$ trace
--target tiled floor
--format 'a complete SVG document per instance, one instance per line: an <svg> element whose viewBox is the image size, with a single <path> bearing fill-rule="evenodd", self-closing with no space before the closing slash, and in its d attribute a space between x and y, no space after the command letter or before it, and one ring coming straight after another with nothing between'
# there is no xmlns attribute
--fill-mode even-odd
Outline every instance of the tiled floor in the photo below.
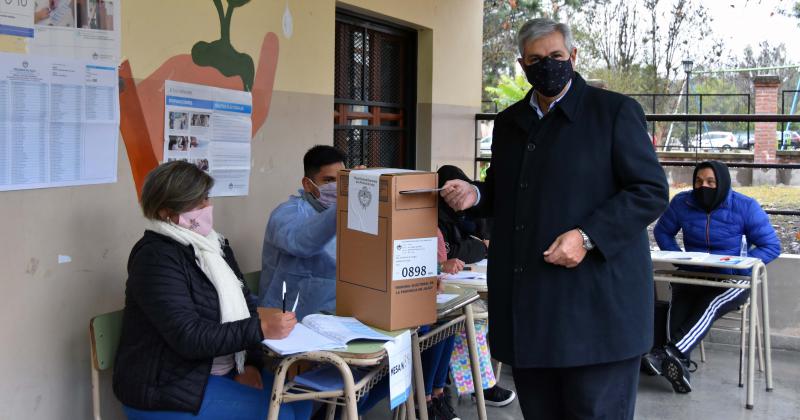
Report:
<svg viewBox="0 0 800 420"><path fill-rule="evenodd" d="M636 419L683 420L691 419L710 420L723 419L728 420L745 419L800 420L800 353L773 350L774 392L766 393L764 389L764 374L757 371L754 410L744 409L745 389L737 387L738 348L730 346L707 344L707 363L702 363L692 377L694 392L684 395L673 393L671 386L661 377L641 377L636 412ZM493 420L522 419L517 400L510 405L502 408L487 407L488 419ZM478 419L474 405L469 398L463 398L454 405L462 420ZM386 403L382 402L363 419L374 420L390 418ZM501 380L502 386L514 389L509 369L504 369Z"/></svg>

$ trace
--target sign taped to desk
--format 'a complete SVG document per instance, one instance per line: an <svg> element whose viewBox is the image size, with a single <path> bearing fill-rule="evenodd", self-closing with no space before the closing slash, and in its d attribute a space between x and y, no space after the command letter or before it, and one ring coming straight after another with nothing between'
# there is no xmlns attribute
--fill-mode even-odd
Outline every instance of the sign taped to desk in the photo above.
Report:
<svg viewBox="0 0 800 420"><path fill-rule="evenodd" d="M388 354L389 372L390 398L390 408L393 409L405 402L409 398L411 390L412 365L410 331L405 331L393 340L383 344Z"/></svg>

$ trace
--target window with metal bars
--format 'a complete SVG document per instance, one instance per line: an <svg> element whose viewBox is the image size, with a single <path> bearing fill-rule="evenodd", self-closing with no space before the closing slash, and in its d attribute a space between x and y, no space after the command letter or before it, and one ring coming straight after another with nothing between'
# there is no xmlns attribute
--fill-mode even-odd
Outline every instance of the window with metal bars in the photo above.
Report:
<svg viewBox="0 0 800 420"><path fill-rule="evenodd" d="M366 19L338 11L336 17L335 54L334 145L346 153L348 167L356 166L410 168L415 166L414 116L416 107L416 33L406 29Z"/></svg>

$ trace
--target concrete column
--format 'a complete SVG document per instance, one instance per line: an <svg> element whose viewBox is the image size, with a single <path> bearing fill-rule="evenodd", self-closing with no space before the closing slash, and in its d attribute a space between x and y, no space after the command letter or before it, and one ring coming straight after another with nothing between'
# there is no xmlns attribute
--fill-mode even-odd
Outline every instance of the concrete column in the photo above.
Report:
<svg viewBox="0 0 800 420"><path fill-rule="evenodd" d="M754 76L753 85L755 96L755 114L778 114L778 95L781 83L779 77L775 75ZM755 123L754 163L776 163L776 122L771 122ZM777 171L773 169L753 169L753 185L775 185L777 181Z"/></svg>

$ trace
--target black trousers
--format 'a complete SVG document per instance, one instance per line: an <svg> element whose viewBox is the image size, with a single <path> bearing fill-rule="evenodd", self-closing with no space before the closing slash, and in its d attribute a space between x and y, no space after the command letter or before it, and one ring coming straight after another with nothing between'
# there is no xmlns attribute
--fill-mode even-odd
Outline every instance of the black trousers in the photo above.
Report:
<svg viewBox="0 0 800 420"><path fill-rule="evenodd" d="M668 326L671 343L688 358L695 346L699 344L710 329L713 322L725 314L736 309L747 301L750 291L746 289L734 289L678 284L672 284L672 297L669 315Z"/></svg>
<svg viewBox="0 0 800 420"><path fill-rule="evenodd" d="M630 359L605 364L566 368L543 368L513 369L513 375L523 416L527 420L595 419L624 420L633 419L640 368L640 356Z"/></svg>

